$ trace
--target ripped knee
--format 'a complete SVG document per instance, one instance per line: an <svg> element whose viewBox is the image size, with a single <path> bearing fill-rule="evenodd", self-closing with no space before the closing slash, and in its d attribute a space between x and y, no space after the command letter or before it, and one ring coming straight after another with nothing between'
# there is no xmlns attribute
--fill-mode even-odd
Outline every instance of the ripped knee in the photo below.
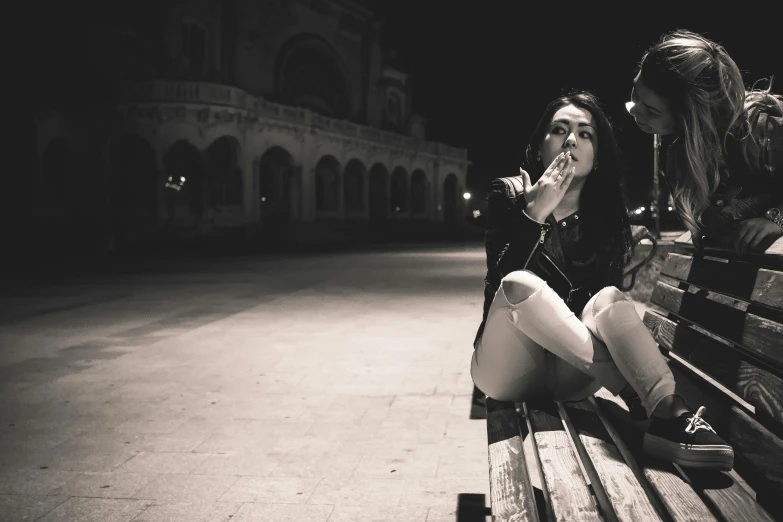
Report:
<svg viewBox="0 0 783 522"><path fill-rule="evenodd" d="M599 314L607 308L615 303L628 301L625 295L617 288L613 286L609 286L602 289L596 294L593 307L594 316Z"/></svg>
<svg viewBox="0 0 783 522"><path fill-rule="evenodd" d="M535 274L527 270L519 270L510 273L503 278L501 282L501 286L505 295L510 304L518 304L526 300L539 290L546 284L545 281Z"/></svg>

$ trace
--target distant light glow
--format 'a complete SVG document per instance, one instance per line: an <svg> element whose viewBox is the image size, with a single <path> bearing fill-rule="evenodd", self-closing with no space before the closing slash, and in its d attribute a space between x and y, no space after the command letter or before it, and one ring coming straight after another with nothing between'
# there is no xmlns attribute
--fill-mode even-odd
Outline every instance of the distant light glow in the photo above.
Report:
<svg viewBox="0 0 783 522"><path fill-rule="evenodd" d="M266 201L266 197L261 197L261 202L265 202Z"/></svg>
<svg viewBox="0 0 783 522"><path fill-rule="evenodd" d="M465 192L463 195L463 197L465 200L469 200L471 198L471 194L469 192Z"/></svg>
<svg viewBox="0 0 783 522"><path fill-rule="evenodd" d="M472 213L473 218L477 218L481 216L481 211L479 210L473 210Z"/></svg>

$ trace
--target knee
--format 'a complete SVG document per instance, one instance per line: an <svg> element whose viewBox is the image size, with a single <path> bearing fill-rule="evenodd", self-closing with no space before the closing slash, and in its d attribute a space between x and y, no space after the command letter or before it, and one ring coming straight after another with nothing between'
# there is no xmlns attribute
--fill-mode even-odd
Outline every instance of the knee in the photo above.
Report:
<svg viewBox="0 0 783 522"><path fill-rule="evenodd" d="M539 277L530 271L524 270L519 270L510 273L503 278L501 282L501 286L508 301L512 304L519 304L527 299L543 287L546 283Z"/></svg>
<svg viewBox="0 0 783 522"><path fill-rule="evenodd" d="M610 306L616 303L621 302L628 301L625 295L617 288L613 286L609 286L602 289L596 294L593 306L593 309L596 315Z"/></svg>

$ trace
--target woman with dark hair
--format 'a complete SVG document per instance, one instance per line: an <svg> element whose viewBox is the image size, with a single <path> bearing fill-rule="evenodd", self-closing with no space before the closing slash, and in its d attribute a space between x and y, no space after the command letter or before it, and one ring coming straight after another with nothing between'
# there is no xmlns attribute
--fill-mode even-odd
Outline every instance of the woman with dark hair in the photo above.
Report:
<svg viewBox="0 0 783 522"><path fill-rule="evenodd" d="M631 252L631 233L623 192L621 158L611 125L594 94L577 91L552 101L536 126L525 154L528 171L520 169L520 177L494 179L488 193L486 244L487 268L483 319L475 339L470 373L478 389L496 400L520 402L543 397L564 401L584 399L602 387L625 399L636 418L652 417L644 439L644 449L650 454L685 466L727 470L733 467L733 451L702 418L703 408L693 414L676 393L673 375L632 303L618 290Z"/></svg>
<svg viewBox="0 0 783 522"><path fill-rule="evenodd" d="M783 234L783 97L771 93L771 81L768 89L746 91L739 68L722 46L696 33L680 30L665 35L644 54L627 107L641 131L661 136L662 171L679 215L691 234L694 244L732 248L743 254L753 250L764 250Z"/></svg>

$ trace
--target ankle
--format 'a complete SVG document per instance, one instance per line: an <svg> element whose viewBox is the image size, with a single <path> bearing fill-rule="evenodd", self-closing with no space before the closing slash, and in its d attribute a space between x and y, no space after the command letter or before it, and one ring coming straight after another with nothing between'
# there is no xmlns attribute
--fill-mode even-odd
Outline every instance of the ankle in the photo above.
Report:
<svg viewBox="0 0 783 522"><path fill-rule="evenodd" d="M653 412L653 416L664 419L670 419L678 417L685 413L689 413L690 411L687 407L683 399L677 395L673 394L665 397L660 401Z"/></svg>

